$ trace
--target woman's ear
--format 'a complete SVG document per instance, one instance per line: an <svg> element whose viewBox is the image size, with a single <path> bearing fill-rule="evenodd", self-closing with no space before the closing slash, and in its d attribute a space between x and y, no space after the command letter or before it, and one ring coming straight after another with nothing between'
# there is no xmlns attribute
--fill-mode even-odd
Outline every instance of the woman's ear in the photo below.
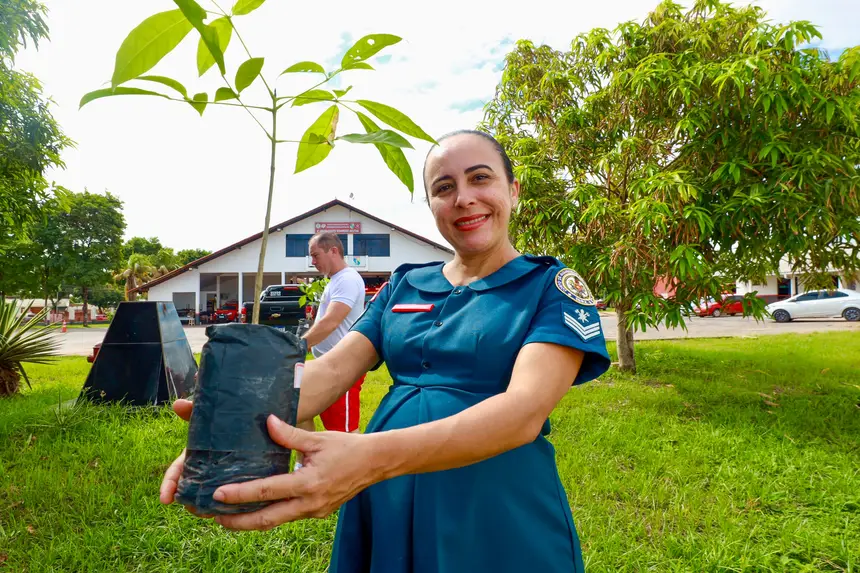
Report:
<svg viewBox="0 0 860 573"><path fill-rule="evenodd" d="M511 185L510 189L512 204L512 210L516 210L518 203L519 196L520 190L520 185L519 181L515 179Z"/></svg>

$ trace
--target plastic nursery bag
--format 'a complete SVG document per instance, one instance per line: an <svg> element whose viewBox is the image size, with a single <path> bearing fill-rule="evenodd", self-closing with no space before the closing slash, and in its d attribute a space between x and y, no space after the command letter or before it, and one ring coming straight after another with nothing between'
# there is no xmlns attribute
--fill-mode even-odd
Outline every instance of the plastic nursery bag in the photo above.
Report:
<svg viewBox="0 0 860 573"><path fill-rule="evenodd" d="M223 504L211 499L215 490L225 484L243 482L289 472L291 451L275 443L269 436L265 420L272 414L295 426L300 392L301 373L306 355L306 343L291 332L281 331L268 326L248 324L229 324L208 326L205 333L209 339L202 349L200 368L193 398L194 406L190 422L185 462L177 493L176 500L202 514L228 514L255 511L272 503Z"/></svg>

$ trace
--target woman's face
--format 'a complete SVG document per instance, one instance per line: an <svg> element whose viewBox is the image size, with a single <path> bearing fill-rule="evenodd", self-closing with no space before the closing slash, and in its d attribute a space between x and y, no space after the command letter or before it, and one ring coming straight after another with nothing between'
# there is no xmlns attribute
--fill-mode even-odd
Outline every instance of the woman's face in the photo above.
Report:
<svg viewBox="0 0 860 573"><path fill-rule="evenodd" d="M459 254L473 254L491 250L508 240L508 227L511 211L519 192L519 182L508 182L502 159L492 143L479 136L468 134L462 134L445 139L432 151L427 160L424 174L430 208L440 232Z"/></svg>

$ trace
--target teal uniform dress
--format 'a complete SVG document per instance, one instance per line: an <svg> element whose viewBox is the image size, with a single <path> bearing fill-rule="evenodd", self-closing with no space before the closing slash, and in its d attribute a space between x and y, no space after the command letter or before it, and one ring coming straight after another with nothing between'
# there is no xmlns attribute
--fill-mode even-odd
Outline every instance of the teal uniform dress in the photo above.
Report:
<svg viewBox="0 0 860 573"><path fill-rule="evenodd" d="M506 390L519 349L532 342L551 343L581 349L586 355L573 385L592 380L607 370L610 362L593 297L580 277L553 258L522 255L487 277L465 286L453 286L442 274L443 263L400 266L352 329L369 338L384 363L394 381L367 427L369 433L409 427L454 415ZM331 573L371 573L580 572L584 570L579 542L568 501L557 472L554 449L546 437L551 428L547 419L536 441L463 468L392 478L369 487L341 506L330 568Z"/></svg>

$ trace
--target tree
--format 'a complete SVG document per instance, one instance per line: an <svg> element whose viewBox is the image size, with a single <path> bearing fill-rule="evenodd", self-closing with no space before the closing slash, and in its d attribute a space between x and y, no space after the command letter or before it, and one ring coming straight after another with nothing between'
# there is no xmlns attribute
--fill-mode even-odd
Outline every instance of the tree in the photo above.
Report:
<svg viewBox="0 0 860 573"><path fill-rule="evenodd" d="M0 3L0 114L0 254L9 251L10 243L25 239L24 232L29 224L37 220L41 205L50 198L62 194L63 189L54 187L45 180L44 174L49 167L64 167L60 157L61 150L73 144L62 132L49 110L49 102L43 97L40 83L34 76L13 69L15 55L22 46L26 46L28 38L37 48L39 41L47 38L48 29L43 19L45 7L34 0L17 0Z"/></svg>
<svg viewBox="0 0 860 573"><path fill-rule="evenodd" d="M141 237L133 237L123 244L122 251L122 259L125 261L134 254L139 254L149 256L155 255L164 248L159 239L156 237L145 238Z"/></svg>
<svg viewBox="0 0 860 573"><path fill-rule="evenodd" d="M181 267L206 256L210 255L212 251L201 249L185 249L178 251L177 256Z"/></svg>
<svg viewBox="0 0 860 573"><path fill-rule="evenodd" d="M66 284L73 285L80 289L83 302L84 325L87 325L89 290L94 287L99 287L109 282L112 277L112 271L118 267L121 255L122 237L125 227L121 201L109 193L103 195L86 192L72 194L69 199L70 209L68 213L59 214L57 222L62 238L59 249L61 259L65 267L64 279Z"/></svg>
<svg viewBox="0 0 860 573"><path fill-rule="evenodd" d="M247 15L260 7L266 0L237 0L228 14L215 1L207 11L194 0L173 0L179 9L154 14L132 30L118 50L110 88L100 89L83 95L80 107L96 99L120 95L148 95L186 103L201 115L210 104L243 108L259 126L270 144L269 182L267 204L254 290L252 324L259 323L259 303L269 231L278 145L285 143L297 144L295 173L309 169L326 159L338 141L374 145L389 168L412 193L414 189L412 170L402 150L413 146L397 131L379 128L370 117L358 111L358 107L403 134L435 143L434 139L401 112L387 105L367 100L351 100L344 98L352 88L326 90L321 88L342 73L358 70L373 70L368 60L385 48L400 42L401 38L388 34L373 34L362 37L344 55L338 68L329 72L317 62L303 61L290 66L279 74L307 73L320 80L296 95L279 96L273 82L262 74L265 58L254 57L235 25L236 18ZM224 84L212 96L203 91L190 97L185 86L175 79L145 74L179 45L193 28L198 32L197 69L200 76L216 66ZM322 104L328 106L297 142L278 138L279 112L283 107ZM248 58L239 66L232 81L228 79L224 56L234 34ZM338 134L341 109L354 112L365 133ZM248 105L241 92L258 80L265 86L268 96L262 105ZM171 89L170 94L150 90L154 84ZM256 114L262 114L270 128L265 127ZM218 16L214 20L206 21L212 15ZM144 83L132 86L131 81Z"/></svg>
<svg viewBox="0 0 860 573"><path fill-rule="evenodd" d="M854 274L860 265L860 205L856 167L860 162L860 89L860 48L849 48L834 62L821 50L804 46L821 37L815 26L803 21L773 26L759 7L733 7L715 0L697 0L686 13L679 5L664 1L641 23L627 22L610 31L598 28L575 38L569 51L560 52L522 40L509 56L494 100L489 104L484 122L510 149L525 190L515 224L520 245L556 254L574 266L617 308L620 369L635 371L633 331L662 323L684 326L684 308L701 297L720 294L725 284L744 279L759 284L787 258L809 286L826 285L829 265ZM667 300L654 294L655 284L666 279L675 287L674 297ZM750 294L745 300L745 314L763 317L763 306Z"/></svg>

